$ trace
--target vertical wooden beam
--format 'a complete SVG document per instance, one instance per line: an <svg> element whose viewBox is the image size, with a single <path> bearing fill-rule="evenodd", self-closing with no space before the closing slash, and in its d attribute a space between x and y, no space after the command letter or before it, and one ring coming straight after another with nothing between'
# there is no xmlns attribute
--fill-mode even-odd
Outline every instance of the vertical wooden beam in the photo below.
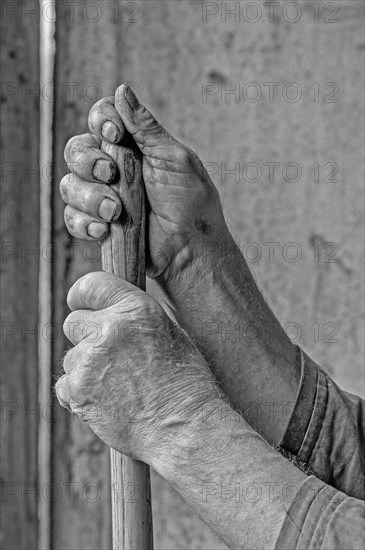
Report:
<svg viewBox="0 0 365 550"><path fill-rule="evenodd" d="M39 491L37 480L37 434L40 411L37 402L38 368L37 335L38 322L39 202L39 15L36 2L25 3L15 0L1 4L1 44L2 94L0 106L1 120L1 326L2 333L1 350L1 395L2 407L1 430L1 473L2 485L1 520L1 545L4 550L37 548L37 502Z"/></svg>
<svg viewBox="0 0 365 550"><path fill-rule="evenodd" d="M52 250L49 246L52 241L52 183L51 172L53 141L52 125L53 121L53 97L45 96L43 91L53 89L54 58L55 48L54 36L55 28L55 7L54 0L39 0L40 11L44 14L46 9L46 16L39 17L40 33L40 88L42 92L40 98L40 154L39 158L40 172L40 224L39 245L41 251ZM51 263L53 256L42 253L39 266L39 318L40 336L38 340L39 370L38 400L42 409L52 402L51 388L52 384L52 338L46 336L52 335L52 293L51 282L52 270ZM38 443L38 477L40 488L51 487L51 416L47 414L41 414L39 420ZM51 543L51 498L40 498L38 508L39 529L38 544L39 550L49 550ZM51 330L44 330L47 326Z"/></svg>

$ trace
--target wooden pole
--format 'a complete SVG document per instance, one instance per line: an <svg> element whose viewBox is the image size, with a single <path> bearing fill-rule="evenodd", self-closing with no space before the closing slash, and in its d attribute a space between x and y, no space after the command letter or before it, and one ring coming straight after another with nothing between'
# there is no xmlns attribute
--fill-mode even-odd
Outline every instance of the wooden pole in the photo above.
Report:
<svg viewBox="0 0 365 550"><path fill-rule="evenodd" d="M145 291L145 229L146 225L145 204L145 194L142 178L142 168L139 153L129 148L114 145L103 142L102 149L116 161L119 171L119 181L112 186L121 197L123 208L120 218L115 222L111 224L110 232L102 244L102 266L105 271L116 274ZM112 518L113 538L113 550L152 550L153 546L152 514L151 507L150 476L149 467L141 462L130 459L111 449Z"/></svg>

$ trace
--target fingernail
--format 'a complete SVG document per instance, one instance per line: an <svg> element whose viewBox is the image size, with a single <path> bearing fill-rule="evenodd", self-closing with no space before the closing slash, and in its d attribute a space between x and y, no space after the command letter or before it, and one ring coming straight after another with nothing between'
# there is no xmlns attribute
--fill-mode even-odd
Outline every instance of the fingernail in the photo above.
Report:
<svg viewBox="0 0 365 550"><path fill-rule="evenodd" d="M101 132L103 137L107 140L112 143L116 143L120 141L120 137L121 133L118 127L111 121L105 121L102 126Z"/></svg>
<svg viewBox="0 0 365 550"><path fill-rule="evenodd" d="M140 105L138 99L132 90L129 86L126 86L124 90L124 95L127 102L133 110L136 110Z"/></svg>
<svg viewBox="0 0 365 550"><path fill-rule="evenodd" d="M104 198L99 205L98 211L98 215L104 220L107 222L109 222L113 219L117 209L117 204L112 200L108 198Z"/></svg>
<svg viewBox="0 0 365 550"><path fill-rule="evenodd" d="M98 159L95 163L93 169L93 177L99 181L103 182L110 183L114 180L116 169L114 165L108 161L103 159Z"/></svg>
<svg viewBox="0 0 365 550"><path fill-rule="evenodd" d="M106 234L107 227L104 223L94 222L90 222L87 227L87 232L90 237L96 238L98 239L104 236L105 232Z"/></svg>

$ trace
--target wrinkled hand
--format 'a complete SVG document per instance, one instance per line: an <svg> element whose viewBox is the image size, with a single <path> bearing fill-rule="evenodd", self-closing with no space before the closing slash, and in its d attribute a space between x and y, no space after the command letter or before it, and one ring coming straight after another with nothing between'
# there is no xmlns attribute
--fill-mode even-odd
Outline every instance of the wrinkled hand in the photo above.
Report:
<svg viewBox="0 0 365 550"><path fill-rule="evenodd" d="M65 321L64 332L76 347L68 351L64 360L65 375L60 378L56 385L56 392L60 403L88 423L96 434L107 444L122 453L153 465L188 430L199 421L205 404L218 397L218 392L206 363L187 335L169 319L155 300L129 283L111 274L95 272L84 276L75 283L68 294L68 303L72 312Z"/></svg>
<svg viewBox="0 0 365 550"><path fill-rule="evenodd" d="M122 205L117 195L108 185L117 177L115 162L99 148L103 139L113 143L122 143L125 130L132 136L143 155L143 175L150 208L148 227L149 242L147 274L152 278L162 274L168 279L181 272L185 266L204 253L205 243L212 244L220 242L228 232L224 219L218 192L199 159L192 151L172 137L156 120L152 114L142 105L129 87L121 85L114 96L100 100L92 107L89 117L89 126L92 133L72 137L65 148L65 159L72 173L65 176L60 183L61 195L68 205L65 210L65 221L68 229L73 236L84 239L102 239L108 231L108 223L118 218Z"/></svg>

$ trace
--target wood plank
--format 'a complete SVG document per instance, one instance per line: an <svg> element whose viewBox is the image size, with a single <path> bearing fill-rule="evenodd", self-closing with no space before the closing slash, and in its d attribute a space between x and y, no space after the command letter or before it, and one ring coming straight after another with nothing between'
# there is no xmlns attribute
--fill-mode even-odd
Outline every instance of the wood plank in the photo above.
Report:
<svg viewBox="0 0 365 550"><path fill-rule="evenodd" d="M38 239L39 225L39 102L39 37L37 16L22 17L20 1L8 2L1 19L1 63L2 71L1 128L1 244L2 248L1 269L1 322L2 334L1 357L1 391L2 411L1 436L1 475L3 495L1 506L1 545L4 550L23 550L37 547L37 497L39 490L37 483L37 434L40 410L37 403L38 371L37 336L38 314L38 277L39 255Z"/></svg>
<svg viewBox="0 0 365 550"><path fill-rule="evenodd" d="M55 4L46 0L39 0L39 9L48 16L39 18L40 45L40 90L46 90L53 79L55 43L54 37L55 29ZM50 177L50 171L41 169L39 180L40 205L39 236L39 242L40 250L46 250L52 240L52 181ZM38 482L41 487L52 487L51 457L51 438L52 428L51 417L44 414L39 418L38 443ZM52 338L39 337L38 342L38 370L39 374L38 399L40 404L52 403ZM53 158L53 101L47 101L42 92L40 104L40 142L39 163L41 167L51 167ZM50 261L42 257L39 266L39 327L52 327L52 266ZM40 498L38 505L38 550L50 550L51 544L51 513L52 499L46 498Z"/></svg>

